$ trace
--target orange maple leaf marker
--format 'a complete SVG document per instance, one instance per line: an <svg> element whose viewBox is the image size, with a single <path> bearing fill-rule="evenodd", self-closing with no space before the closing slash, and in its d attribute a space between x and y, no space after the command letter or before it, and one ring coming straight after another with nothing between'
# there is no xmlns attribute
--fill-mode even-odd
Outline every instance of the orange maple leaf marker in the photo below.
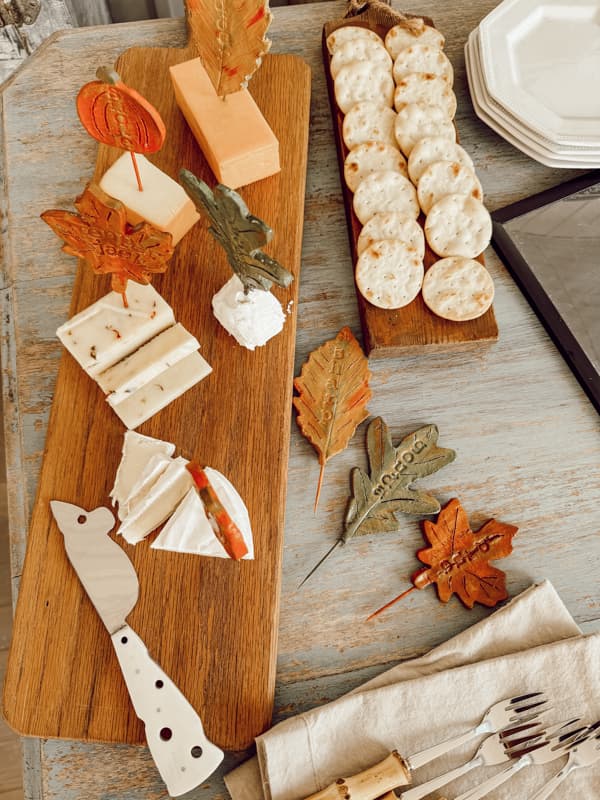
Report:
<svg viewBox="0 0 600 800"><path fill-rule="evenodd" d="M417 570L412 577L413 586L372 614L367 619L373 618L416 589L422 589L431 584L436 583L439 600L446 603L455 592L469 609L477 602L491 608L508 597L504 572L492 566L489 562L509 555L512 551L512 539L519 529L515 526L491 519L476 532L471 531L466 513L458 499L452 499L440 512L436 523L423 521L423 534L431 546L417 551L417 557L429 568Z"/></svg>
<svg viewBox="0 0 600 800"><path fill-rule="evenodd" d="M64 242L63 252L82 258L97 274L112 274L111 288L122 295L124 304L127 308L126 290L128 279L144 285L150 283L152 274L165 272L173 252L172 235L157 229L145 222L133 227L127 223L125 205L110 197L95 184L89 184L75 202L78 214L63 210L49 210L42 213L41 217Z"/></svg>
<svg viewBox="0 0 600 800"><path fill-rule="evenodd" d="M100 66L96 74L99 80L85 84L78 94L76 104L78 114L83 126L92 137L103 144L129 151L131 155L139 190L143 189L135 156L135 152L144 154L156 152L163 146L166 134L166 128L158 111L139 93L122 82L119 75L112 69Z"/></svg>

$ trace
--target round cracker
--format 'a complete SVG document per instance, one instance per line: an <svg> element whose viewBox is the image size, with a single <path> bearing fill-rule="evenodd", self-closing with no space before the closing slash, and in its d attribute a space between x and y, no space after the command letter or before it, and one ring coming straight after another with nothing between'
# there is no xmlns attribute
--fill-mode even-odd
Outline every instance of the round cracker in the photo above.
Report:
<svg viewBox="0 0 600 800"><path fill-rule="evenodd" d="M455 142L456 138L456 129L443 108L440 106L418 102L416 103L408 103L399 108L395 123L395 136L401 150L408 156L418 141L425 137L440 136Z"/></svg>
<svg viewBox="0 0 600 800"><path fill-rule="evenodd" d="M421 20L410 20L410 27L402 24L396 25L389 30L385 38L385 46L393 59L396 59L399 53L404 49L410 47L415 44L422 44L431 45L439 48L443 48L445 43L445 38L439 31L432 27L427 25Z"/></svg>
<svg viewBox="0 0 600 800"><path fill-rule="evenodd" d="M398 172L388 171L372 172L359 185L354 195L353 208L361 224L365 225L378 212L396 211L417 218L420 212L415 188L409 180Z"/></svg>
<svg viewBox="0 0 600 800"><path fill-rule="evenodd" d="M333 55L337 49L348 41L359 38L365 38L377 43L383 44L381 37L373 31L364 27L348 25L340 28L330 34L327 38L327 45L329 53Z"/></svg>
<svg viewBox="0 0 600 800"><path fill-rule="evenodd" d="M351 63L358 61L368 61L379 64L388 70L392 68L392 59L381 42L378 44L367 38L355 38L344 43L337 48L331 60L330 67L331 74L334 80L341 68Z"/></svg>
<svg viewBox="0 0 600 800"><path fill-rule="evenodd" d="M439 161L431 163L422 174L418 183L417 192L420 206L424 213L428 214L432 206L448 194L455 194L468 195L481 202L483 201L483 193L481 185L474 172L471 168L463 166L459 162L445 161Z"/></svg>
<svg viewBox="0 0 600 800"><path fill-rule="evenodd" d="M484 314L492 304L494 296L494 283L487 269L476 260L460 257L449 257L436 262L430 267L425 275L422 288L423 300L433 313L448 320L460 322L475 319Z"/></svg>
<svg viewBox="0 0 600 800"><path fill-rule="evenodd" d="M343 122L343 138L347 147L351 149L368 141L378 141L398 147L394 132L394 125L396 117L395 111L391 108L368 101L356 103L345 116Z"/></svg>
<svg viewBox="0 0 600 800"><path fill-rule="evenodd" d="M445 109L449 118L453 119L457 109L457 101L455 93L445 80L441 77L432 73L422 73L414 72L401 79L397 84L394 95L394 104L397 109L407 103L422 102L441 106Z"/></svg>
<svg viewBox="0 0 600 800"><path fill-rule="evenodd" d="M345 115L356 103L367 100L386 106L393 106L394 82L389 70L376 64L365 61L351 63L342 68L336 77L334 83L336 102Z"/></svg>
<svg viewBox="0 0 600 800"><path fill-rule="evenodd" d="M441 257L460 256L473 259L483 252L491 240L492 226L490 215L481 202L472 197L458 194L448 194L430 208L425 225L425 235L432 250Z"/></svg>
<svg viewBox="0 0 600 800"><path fill-rule="evenodd" d="M421 176L429 164L438 161L453 161L470 168L474 169L472 160L463 148L458 144L445 137L434 137L422 138L411 151L408 163L409 177L417 185Z"/></svg>
<svg viewBox="0 0 600 800"><path fill-rule="evenodd" d="M393 73L394 80L398 83L403 78L412 73L432 73L440 76L452 87L454 77L452 65L448 58L440 48L425 44L416 44L402 50L394 60Z"/></svg>
<svg viewBox="0 0 600 800"><path fill-rule="evenodd" d="M360 182L370 174L379 171L394 171L408 177L406 160L396 147L381 142L371 141L352 149L346 158L344 166L344 176L346 184L351 191L355 192Z"/></svg>
<svg viewBox="0 0 600 800"><path fill-rule="evenodd" d="M425 253L425 241L423 229L414 218L398 212L378 212L362 228L357 241L357 250L359 255L377 241L392 239L401 240L416 250L418 256L423 260Z"/></svg>
<svg viewBox="0 0 600 800"><path fill-rule="evenodd" d="M399 240L383 240L373 244L360 255L356 266L355 279L360 292L370 303L380 308L395 309L408 305L418 294L422 285L424 272L423 262L414 248L408 244Z"/></svg>

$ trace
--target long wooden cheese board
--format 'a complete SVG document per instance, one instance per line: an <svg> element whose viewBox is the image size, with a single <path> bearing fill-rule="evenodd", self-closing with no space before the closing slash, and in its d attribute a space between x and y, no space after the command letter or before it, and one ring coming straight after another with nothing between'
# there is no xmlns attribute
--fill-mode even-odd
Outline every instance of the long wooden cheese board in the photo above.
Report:
<svg viewBox="0 0 600 800"><path fill-rule="evenodd" d="M420 293L407 307L395 310L388 310L376 307L367 301L356 287L356 292L365 349L370 358L394 357L416 352L473 347L497 341L498 333L493 307L477 319L466 322L453 322L437 316L426 306ZM365 27L375 32L383 39L390 28L398 23L398 13L379 2L366 5L362 11L349 17L328 22L323 26L323 58L332 116L349 237L353 269L358 261L357 242L362 226L353 209L353 194L344 181L344 163L349 151L344 141L342 133L344 115L337 105L330 68L331 55L328 50L326 40L331 33L339 28L349 25ZM426 244L424 266L426 271L439 257ZM433 20L423 15L424 23L433 26ZM424 226L425 218L422 213L418 221ZM483 253L478 260L485 265ZM416 15L406 14L410 18Z"/></svg>
<svg viewBox="0 0 600 800"><path fill-rule="evenodd" d="M272 226L275 236L267 251L296 276L289 290L273 289L285 308L291 309L281 334L253 353L241 347L221 328L211 313L211 297L231 275L224 254L200 221L179 244L168 271L152 283L174 309L177 320L198 338L214 373L137 429L142 433L176 443L178 453L218 469L230 478L247 504L253 528L256 560L239 562L150 550L148 539L133 548L118 539L132 560L140 581L140 599L128 619L157 660L201 714L208 737L224 749L241 750L270 724L275 682L277 632L295 338L309 121L310 69L300 58L289 55L266 56L249 89L280 142L281 173L239 190L251 211ZM144 743L143 725L135 715L107 633L65 556L63 539L51 516L49 501L58 498L89 509L109 503L125 429L99 391L70 355L62 355L48 430L44 461L31 523L4 691L4 713L10 725L25 735L115 742ZM167 144L150 160L173 178L185 166L213 186L215 180L176 105L167 67L199 55L191 43L184 49L130 49L114 65L121 77L159 109L167 128ZM70 314L76 313L109 291L109 278L97 278L81 263L77 271ZM100 146L95 175L98 179L120 153Z"/></svg>

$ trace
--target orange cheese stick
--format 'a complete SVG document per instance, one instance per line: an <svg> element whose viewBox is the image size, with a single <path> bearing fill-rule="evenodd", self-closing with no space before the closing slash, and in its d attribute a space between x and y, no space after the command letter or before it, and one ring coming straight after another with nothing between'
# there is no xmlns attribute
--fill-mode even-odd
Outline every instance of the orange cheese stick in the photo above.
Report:
<svg viewBox="0 0 600 800"><path fill-rule="evenodd" d="M249 552L242 534L221 503L204 470L195 462L191 462L186 466L196 485L210 521L215 521L217 528L215 534L230 557L235 560L239 560Z"/></svg>

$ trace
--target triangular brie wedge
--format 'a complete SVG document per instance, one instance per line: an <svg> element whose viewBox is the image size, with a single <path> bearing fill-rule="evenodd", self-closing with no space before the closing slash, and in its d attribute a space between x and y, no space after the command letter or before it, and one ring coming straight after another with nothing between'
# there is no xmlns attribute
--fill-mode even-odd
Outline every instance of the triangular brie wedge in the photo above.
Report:
<svg viewBox="0 0 600 800"><path fill-rule="evenodd" d="M167 458L171 457L175 451L174 444L150 437L128 430L124 436L121 459L115 479L115 483L110 493L110 497L114 505L118 503L120 507L125 504L131 493L134 486L138 482L148 463L156 455L162 455ZM122 518L119 511L119 518Z"/></svg>
<svg viewBox="0 0 600 800"><path fill-rule="evenodd" d="M230 558L215 534L197 490L193 488L188 493L159 535L152 544L151 548L215 557ZM210 468L204 469L223 506L240 531L249 551L242 559L254 559L253 540L249 516L245 504L231 483L219 472Z"/></svg>

